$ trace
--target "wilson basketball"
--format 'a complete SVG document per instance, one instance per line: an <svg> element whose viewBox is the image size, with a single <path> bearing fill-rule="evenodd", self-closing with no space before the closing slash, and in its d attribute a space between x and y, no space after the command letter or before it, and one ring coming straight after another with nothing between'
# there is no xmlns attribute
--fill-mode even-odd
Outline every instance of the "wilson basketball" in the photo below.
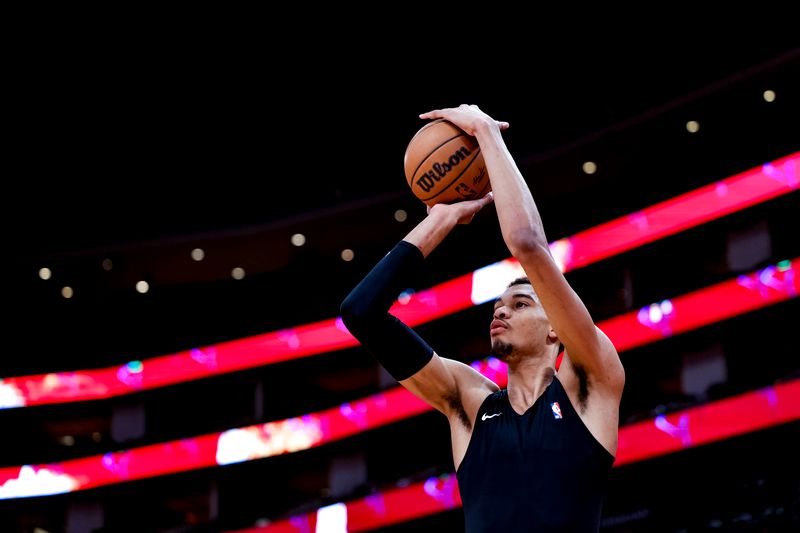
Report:
<svg viewBox="0 0 800 533"><path fill-rule="evenodd" d="M413 194L428 206L432 206L438 203L449 203L480 198L491 190L490 184L483 157L476 139L449 121L439 119L426 124L413 136L405 151L404 166L407 182Z"/></svg>

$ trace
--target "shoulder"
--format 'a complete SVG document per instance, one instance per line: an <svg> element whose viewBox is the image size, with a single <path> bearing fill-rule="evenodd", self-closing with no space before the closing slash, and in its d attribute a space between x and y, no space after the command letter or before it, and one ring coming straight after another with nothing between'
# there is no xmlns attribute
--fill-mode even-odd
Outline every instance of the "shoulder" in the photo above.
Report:
<svg viewBox="0 0 800 533"><path fill-rule="evenodd" d="M453 359L441 358L444 363L457 379L459 385L466 387L476 387L484 389L489 392L496 392L501 390L499 386L484 374L489 373L490 369L488 363L477 362L472 365L468 365L462 362Z"/></svg>
<svg viewBox="0 0 800 533"><path fill-rule="evenodd" d="M436 353L425 367L409 378L401 381L400 384L450 418L455 417L469 424L474 421L474 416L484 397L500 389L492 380L477 369L456 360L440 357Z"/></svg>
<svg viewBox="0 0 800 533"><path fill-rule="evenodd" d="M452 412L457 415L459 422L469 429L473 426L481 406L489 396L502 392L498 385L481 372L480 364L476 364L477 368L455 360L445 359L445 364L449 367L455 378L457 388L451 407L455 408Z"/></svg>

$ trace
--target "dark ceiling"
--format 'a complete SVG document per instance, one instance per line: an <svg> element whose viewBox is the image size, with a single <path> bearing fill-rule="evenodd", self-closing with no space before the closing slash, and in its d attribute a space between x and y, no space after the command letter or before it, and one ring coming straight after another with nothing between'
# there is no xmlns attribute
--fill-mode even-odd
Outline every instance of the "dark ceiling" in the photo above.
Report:
<svg viewBox="0 0 800 533"><path fill-rule="evenodd" d="M757 107L763 81L795 89L799 69L796 43L731 41L666 47L648 43L595 46L568 51L556 46L517 49L514 55L422 65L423 57L375 61L361 48L333 45L324 53L261 57L234 47L190 54L180 49L146 53L133 47L113 54L96 47L86 54L53 49L18 81L21 119L10 148L22 160L9 184L8 203L19 212L10 228L15 273L10 302L20 343L36 342L33 355L21 361L5 360L2 375L110 364L133 353L147 356L333 316L347 291L385 251L424 215L423 205L410 196L401 168L405 144L423 123L416 115L436 107L473 103L512 125L505 137L541 205L550 236L556 238L643 206L646 200L684 191L691 181L642 183L635 181L645 133L666 144L684 136L687 117L715 112L729 115L741 91L749 90ZM442 279L505 256L496 231L479 254L459 256L454 245L442 254ZM718 131L719 171L740 169L785 152L785 145L762 146L760 152L742 153ZM606 158L595 176L580 173L580 161L594 156ZM188 252L197 245L207 250L204 263L191 262ZM152 292L142 297L132 289L138 279L149 280ZM288 237L298 231L307 235L307 246L292 248ZM42 265L53 269L53 279L43 283L35 274ZM229 274L234 266L246 268L246 280L232 282ZM338 257L343 248L353 248L357 259L346 265ZM402 208L410 213L405 224L393 220L394 210ZM59 294L63 285L72 286L76 295L67 302ZM780 137L789 147L797 139L796 130ZM110 273L101 268L103 259L114 261ZM295 295L315 300L298 307ZM489 221L476 224L487 232L495 229Z"/></svg>
<svg viewBox="0 0 800 533"><path fill-rule="evenodd" d="M265 224L382 195L406 194L402 172L403 146L423 123L416 116L432 108L475 102L491 114L513 124L506 137L520 159L545 159L583 140L641 121L787 61L798 50L780 41L752 43L740 41L665 47L650 43L595 46L572 51L552 47L545 50L516 51L513 59L500 57L473 65L415 68L411 59L372 61L343 46L332 46L327 57L265 58L255 67L256 54L232 47L227 53L183 55L178 51L144 53L136 48L111 56L99 48L80 58L54 49L20 84L23 120L12 146L23 155L24 166L10 185L25 208L22 244L35 255L60 254L101 247Z"/></svg>

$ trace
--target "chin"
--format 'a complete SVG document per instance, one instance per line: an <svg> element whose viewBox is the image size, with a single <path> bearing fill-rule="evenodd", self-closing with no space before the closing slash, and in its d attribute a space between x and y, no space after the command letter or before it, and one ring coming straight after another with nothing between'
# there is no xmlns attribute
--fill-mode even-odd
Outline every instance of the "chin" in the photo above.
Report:
<svg viewBox="0 0 800 533"><path fill-rule="evenodd" d="M491 345L491 354L496 357L505 362L510 356L513 351L513 345L507 342L494 338Z"/></svg>

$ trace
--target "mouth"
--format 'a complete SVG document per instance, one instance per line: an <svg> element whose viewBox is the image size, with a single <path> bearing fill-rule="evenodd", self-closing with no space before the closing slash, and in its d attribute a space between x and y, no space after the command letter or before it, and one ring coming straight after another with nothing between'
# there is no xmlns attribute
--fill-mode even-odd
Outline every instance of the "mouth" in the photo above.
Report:
<svg viewBox="0 0 800 533"><path fill-rule="evenodd" d="M490 335L499 334L509 328L505 323L501 321L496 319L491 322L490 327Z"/></svg>

